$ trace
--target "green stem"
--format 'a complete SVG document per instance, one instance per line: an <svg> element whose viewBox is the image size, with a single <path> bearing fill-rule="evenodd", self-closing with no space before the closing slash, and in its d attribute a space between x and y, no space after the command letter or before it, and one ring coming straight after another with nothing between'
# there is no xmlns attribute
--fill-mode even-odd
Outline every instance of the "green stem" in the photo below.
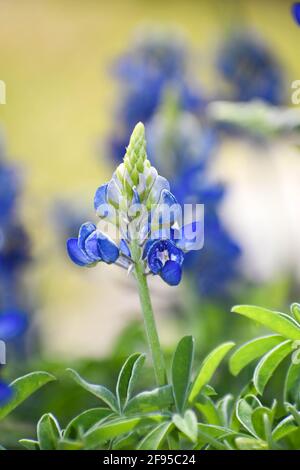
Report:
<svg viewBox="0 0 300 470"><path fill-rule="evenodd" d="M158 387L166 384L166 375L164 362L164 358L162 353L154 317L147 281L146 277L143 271L143 267L139 261L137 261L135 267L135 273L144 320L145 327L149 346L152 356L155 375Z"/></svg>

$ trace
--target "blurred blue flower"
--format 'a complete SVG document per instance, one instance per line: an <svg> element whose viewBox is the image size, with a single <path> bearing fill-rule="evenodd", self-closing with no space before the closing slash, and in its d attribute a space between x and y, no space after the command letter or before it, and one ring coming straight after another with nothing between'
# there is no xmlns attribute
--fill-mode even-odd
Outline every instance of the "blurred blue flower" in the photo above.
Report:
<svg viewBox="0 0 300 470"><path fill-rule="evenodd" d="M28 235L24 227L19 218L18 210L19 196L21 188L21 182L19 173L15 167L8 162L2 139L0 141L0 338L6 341L21 337L25 330L27 325L27 316L23 309L20 311L20 305L24 305L22 282L23 270L30 260L30 247Z"/></svg>
<svg viewBox="0 0 300 470"><path fill-rule="evenodd" d="M13 391L11 387L9 387L8 383L7 385L4 381L0 380L0 406L4 406L7 402L9 402L13 395Z"/></svg>
<svg viewBox="0 0 300 470"><path fill-rule="evenodd" d="M239 101L247 101L255 99L260 99L274 105L282 104L284 99L283 95L284 85L281 68L272 53L262 41L250 34L240 32L236 32L229 37L222 46L219 52L217 62L217 66L220 72L230 85L232 90L232 94L229 98Z"/></svg>
<svg viewBox="0 0 300 470"><path fill-rule="evenodd" d="M295 20L298 25L300 25L300 3L298 2L297 2L292 5L292 13Z"/></svg>
<svg viewBox="0 0 300 470"><path fill-rule="evenodd" d="M140 121L146 123L150 120L160 105L166 92L171 89L177 94L182 109L198 112L204 105L204 99L196 88L187 77L189 57L189 53L185 39L176 31L152 30L142 30L136 37L129 51L122 56L114 67L114 74L122 87L122 97L117 113L117 122L119 122L119 131L111 138L109 145L111 158L121 161L132 129L136 123Z"/></svg>
<svg viewBox="0 0 300 470"><path fill-rule="evenodd" d="M0 340L7 342L12 340L18 337L24 333L28 325L28 318L25 312L15 310L4 312L4 313L0 314Z"/></svg>

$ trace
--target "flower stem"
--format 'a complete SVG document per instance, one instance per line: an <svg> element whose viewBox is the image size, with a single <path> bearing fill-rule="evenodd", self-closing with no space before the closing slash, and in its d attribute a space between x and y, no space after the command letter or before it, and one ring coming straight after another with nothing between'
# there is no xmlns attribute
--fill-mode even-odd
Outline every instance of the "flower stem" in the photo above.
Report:
<svg viewBox="0 0 300 470"><path fill-rule="evenodd" d="M166 375L163 355L162 353L154 317L148 286L146 277L143 271L143 268L139 262L137 262L135 268L135 272L144 320L145 328L149 346L152 356L153 363L156 380L158 386L166 385Z"/></svg>

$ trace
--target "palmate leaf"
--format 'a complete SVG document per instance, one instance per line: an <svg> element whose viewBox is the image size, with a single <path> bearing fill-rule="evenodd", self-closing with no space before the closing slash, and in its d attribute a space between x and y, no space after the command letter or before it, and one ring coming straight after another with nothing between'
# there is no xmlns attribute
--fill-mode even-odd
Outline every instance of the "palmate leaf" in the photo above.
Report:
<svg viewBox="0 0 300 470"><path fill-rule="evenodd" d="M107 404L113 411L118 413L119 409L116 397L114 395L110 390L103 386L89 383L82 378L75 370L71 369L67 369L67 370L75 382L79 385L84 389L97 397Z"/></svg>
<svg viewBox="0 0 300 470"><path fill-rule="evenodd" d="M139 450L155 450L159 449L162 444L173 427L174 426L172 422L167 422L165 423L161 423L157 426L155 427L146 435L137 448Z"/></svg>
<svg viewBox="0 0 300 470"><path fill-rule="evenodd" d="M279 335L269 335L252 340L244 344L234 352L230 358L229 363L230 372L235 376L250 363L254 360L260 357L266 353L271 349L280 343L284 340L283 336Z"/></svg>
<svg viewBox="0 0 300 470"><path fill-rule="evenodd" d="M258 364L255 369L253 377L253 382L256 389L259 394L263 394L264 389L274 372L279 365L284 359L288 355L292 352L292 340L286 340L275 347L264 356L263 357Z"/></svg>
<svg viewBox="0 0 300 470"><path fill-rule="evenodd" d="M206 357L202 363L199 371L195 379L190 392L189 397L189 403L193 402L197 397L201 391L204 386L209 382L215 371L225 356L228 352L236 343L231 342L227 342L222 344L216 348Z"/></svg>
<svg viewBox="0 0 300 470"><path fill-rule="evenodd" d="M174 397L177 410L179 413L183 411L185 406L190 385L191 375L194 353L194 340L192 336L185 336L179 342L174 355L173 359L171 373L172 371L172 384Z"/></svg>
<svg viewBox="0 0 300 470"><path fill-rule="evenodd" d="M128 357L123 366L120 372L117 383L116 388L116 394L119 408L120 412L122 412L131 396L133 389L138 377L138 375L145 361L145 354L135 353Z"/></svg>
<svg viewBox="0 0 300 470"><path fill-rule="evenodd" d="M279 334L288 339L296 340L300 340L300 329L298 324L290 317L286 315L279 312L275 312L261 307L245 305L240 305L232 308L232 312L240 314L261 324L269 328L275 332Z"/></svg>
<svg viewBox="0 0 300 470"><path fill-rule="evenodd" d="M13 388L13 396L11 400L5 405L0 408L0 420L7 416L13 410L30 396L44 385L49 382L56 380L54 376L46 372L41 372L37 371L26 375L17 379L9 385Z"/></svg>

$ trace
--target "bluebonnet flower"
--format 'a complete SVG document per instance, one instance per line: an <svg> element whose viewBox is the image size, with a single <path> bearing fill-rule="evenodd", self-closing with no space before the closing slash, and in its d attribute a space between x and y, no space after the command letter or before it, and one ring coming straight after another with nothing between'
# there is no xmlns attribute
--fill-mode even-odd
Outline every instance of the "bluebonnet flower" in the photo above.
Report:
<svg viewBox="0 0 300 470"><path fill-rule="evenodd" d="M94 200L94 206L98 216L118 229L118 242L114 241L110 236L99 229L91 222L84 223L80 228L78 237L67 240L67 249L70 257L77 265L91 267L102 261L109 264L114 263L129 270L133 269L135 263L142 263L146 274L160 275L162 279L170 285L177 285L181 279L181 271L185 252L200 248L198 237L201 221L192 221L186 225L179 224L180 209L174 196L170 191L169 181L165 178L159 175L147 158L143 123L138 123L133 132L123 162L117 168L111 180L97 189Z"/></svg>
<svg viewBox="0 0 300 470"><path fill-rule="evenodd" d="M292 5L292 13L295 20L298 25L300 25L300 3L298 2L297 2Z"/></svg>
<svg viewBox="0 0 300 470"><path fill-rule="evenodd" d="M124 150L129 138L131 130L137 122L141 121L147 123L158 109L167 90L171 88L178 95L181 109L197 111L204 106L204 99L187 78L189 56L185 39L175 31L151 30L144 30L138 34L130 50L120 58L114 69L115 75L122 87L122 96L121 104L117 112L117 120L120 124L118 131L110 141L110 155L119 162L123 159Z"/></svg>
<svg viewBox="0 0 300 470"><path fill-rule="evenodd" d="M236 32L229 37L222 46L218 56L217 65L218 69L231 86L232 90L232 94L231 99L239 101L247 101L255 99L260 99L274 105L282 104L283 100L283 91L284 85L282 73L280 67L272 53L259 39L250 34L240 32Z"/></svg>

